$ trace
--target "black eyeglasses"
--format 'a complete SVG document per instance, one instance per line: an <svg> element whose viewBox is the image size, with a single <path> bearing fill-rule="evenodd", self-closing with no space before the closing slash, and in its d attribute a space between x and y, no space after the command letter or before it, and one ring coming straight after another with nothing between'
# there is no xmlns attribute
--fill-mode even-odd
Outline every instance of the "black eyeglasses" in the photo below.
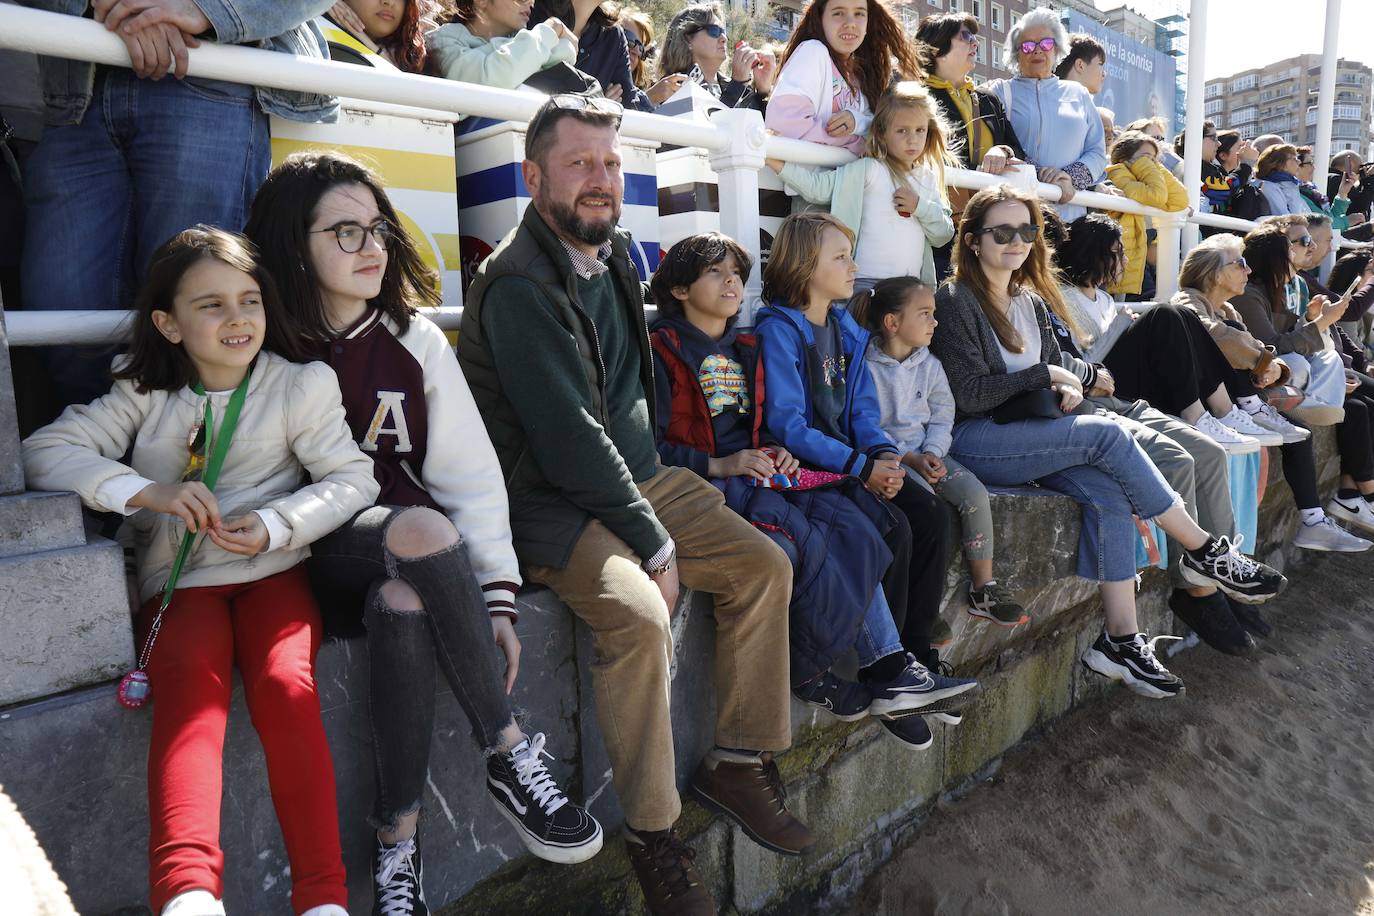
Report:
<svg viewBox="0 0 1374 916"><path fill-rule="evenodd" d="M321 230L312 230L310 234L332 232L341 251L345 253L357 253L362 250L369 234L381 250L387 250L395 237L395 230L385 219L379 219L367 227L351 222L344 222Z"/></svg>
<svg viewBox="0 0 1374 916"><path fill-rule="evenodd" d="M631 51L638 53L643 60L651 59L656 51L655 45L646 43L637 37L626 34L627 48Z"/></svg>
<svg viewBox="0 0 1374 916"><path fill-rule="evenodd" d="M1034 242L1038 236L1041 227L1033 224L1024 224L1019 226L1003 225L988 227L979 230L978 234L991 234L995 242L1000 245L1006 245L1011 243L1018 235L1022 241L1028 243Z"/></svg>
<svg viewBox="0 0 1374 916"><path fill-rule="evenodd" d="M622 104L601 96L590 96L573 93L562 93L550 97L528 123L525 139L526 148L530 147L535 137L544 130L549 118L554 111L589 111L614 117L617 130L624 112Z"/></svg>
<svg viewBox="0 0 1374 916"><path fill-rule="evenodd" d="M1054 51L1057 46L1057 40L1053 37L1047 37L1038 41L1022 41L1019 46L1020 52L1027 55L1033 54L1037 49L1049 53Z"/></svg>
<svg viewBox="0 0 1374 916"><path fill-rule="evenodd" d="M724 26L714 23L701 26L692 30L690 34L694 35L700 32L706 32L711 38L720 39L726 35L726 30Z"/></svg>

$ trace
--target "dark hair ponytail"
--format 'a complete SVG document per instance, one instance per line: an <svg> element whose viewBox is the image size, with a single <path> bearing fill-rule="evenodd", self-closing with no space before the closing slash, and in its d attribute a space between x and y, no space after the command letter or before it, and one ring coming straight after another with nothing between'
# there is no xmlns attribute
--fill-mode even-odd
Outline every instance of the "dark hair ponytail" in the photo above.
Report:
<svg viewBox="0 0 1374 916"><path fill-rule="evenodd" d="M860 325L881 338L884 334L884 320L887 315L898 314L904 309L912 294L919 290L933 288L915 276L900 276L881 280L870 290L863 291L852 300L849 306L850 313Z"/></svg>

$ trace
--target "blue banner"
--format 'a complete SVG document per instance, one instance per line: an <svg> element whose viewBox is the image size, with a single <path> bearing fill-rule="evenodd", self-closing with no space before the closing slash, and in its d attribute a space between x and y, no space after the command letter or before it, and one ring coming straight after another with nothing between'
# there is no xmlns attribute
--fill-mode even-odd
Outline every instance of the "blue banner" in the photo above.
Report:
<svg viewBox="0 0 1374 916"><path fill-rule="evenodd" d="M1118 129L1139 118L1163 117L1167 124L1166 136L1172 137L1182 126L1175 123L1176 97L1176 63L1173 57L1122 35L1076 11L1065 11L1061 16L1068 32L1083 32L1095 38L1106 49L1106 77L1102 91L1095 97L1097 105L1113 110Z"/></svg>

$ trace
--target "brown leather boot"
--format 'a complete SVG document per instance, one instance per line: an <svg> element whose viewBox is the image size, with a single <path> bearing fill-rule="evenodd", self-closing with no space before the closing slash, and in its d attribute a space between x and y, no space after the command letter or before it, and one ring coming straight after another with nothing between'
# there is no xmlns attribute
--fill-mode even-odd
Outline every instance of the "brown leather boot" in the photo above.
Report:
<svg viewBox="0 0 1374 916"><path fill-rule="evenodd" d="M690 786L694 794L707 807L733 819L751 839L768 849L786 855L800 855L815 843L810 830L786 809L784 785L771 753L765 752L754 756L715 748L708 753L693 775Z"/></svg>
<svg viewBox="0 0 1374 916"><path fill-rule="evenodd" d="M716 916L717 912L713 898L702 882L694 866L695 852L678 838L673 830L642 833L626 828L626 845L629 858L638 879L650 912L656 916Z"/></svg>

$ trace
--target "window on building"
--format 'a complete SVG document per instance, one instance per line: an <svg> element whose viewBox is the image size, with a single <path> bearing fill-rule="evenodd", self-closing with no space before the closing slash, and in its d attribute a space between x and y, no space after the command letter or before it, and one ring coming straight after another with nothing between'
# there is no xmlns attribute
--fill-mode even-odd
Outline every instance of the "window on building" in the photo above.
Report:
<svg viewBox="0 0 1374 916"><path fill-rule="evenodd" d="M1224 101L1219 98L1207 101L1204 108L1205 115L1210 116L1216 115L1222 112L1224 105Z"/></svg>
<svg viewBox="0 0 1374 916"><path fill-rule="evenodd" d="M1207 84L1205 91L1205 98L1209 99L1216 98L1220 98L1223 92L1223 84L1218 82L1218 83Z"/></svg>
<svg viewBox="0 0 1374 916"><path fill-rule="evenodd" d="M976 52L976 61L980 64L986 64L988 59L987 56L987 50L988 44L985 42L981 42L977 45Z"/></svg>
<svg viewBox="0 0 1374 916"><path fill-rule="evenodd" d="M1255 87L1257 83L1257 78L1256 74L1248 74L1231 81L1230 86L1230 91L1234 93Z"/></svg>
<svg viewBox="0 0 1374 916"><path fill-rule="evenodd" d="M999 71L1003 69L1003 49L1001 44L992 44L992 63L993 69Z"/></svg>
<svg viewBox="0 0 1374 916"><path fill-rule="evenodd" d="M991 3L991 26L994 32L1001 32L1004 28L1004 21L1005 13L1004 8L1001 4Z"/></svg>

